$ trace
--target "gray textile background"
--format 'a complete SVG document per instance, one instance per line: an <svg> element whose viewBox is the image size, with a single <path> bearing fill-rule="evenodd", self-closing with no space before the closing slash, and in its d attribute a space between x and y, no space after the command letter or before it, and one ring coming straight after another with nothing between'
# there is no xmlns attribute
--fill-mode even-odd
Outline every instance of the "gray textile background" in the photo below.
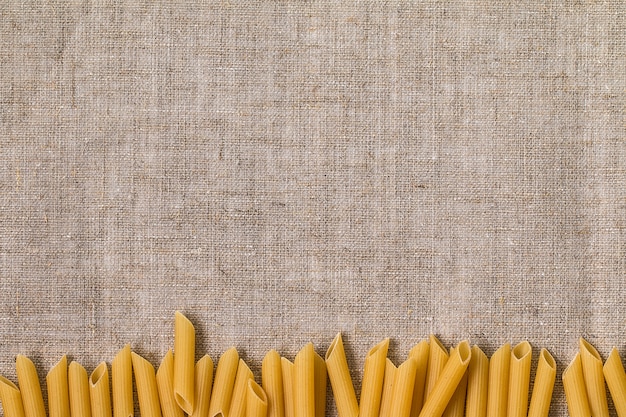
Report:
<svg viewBox="0 0 626 417"><path fill-rule="evenodd" d="M559 374L551 416L567 415L559 376L577 350L577 339L583 335L606 357L614 344L626 355L626 8L623 2L421 2L415 6L396 2L252 2L160 3L128 1L33 2L10 0L0 4L0 347L0 373L15 381L14 358L19 352L33 357L42 378L64 352L91 370L127 343L157 365L173 341L173 311L180 309L192 319L198 332L198 353L208 353L215 359L234 344L258 375L264 352L273 347L290 359L309 340L322 355L337 332L342 331L357 388L366 351L384 337L392 337L390 357L399 363L413 344L435 332L448 347L466 337L490 354L503 343L529 340L536 351L546 346L558 360Z"/></svg>

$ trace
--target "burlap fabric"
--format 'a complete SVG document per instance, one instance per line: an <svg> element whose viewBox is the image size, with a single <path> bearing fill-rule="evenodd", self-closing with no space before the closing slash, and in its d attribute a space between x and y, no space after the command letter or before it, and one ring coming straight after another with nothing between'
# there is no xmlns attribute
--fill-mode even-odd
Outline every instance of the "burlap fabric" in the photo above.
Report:
<svg viewBox="0 0 626 417"><path fill-rule="evenodd" d="M217 358L227 347L236 346L258 376L262 355L272 347L290 359L309 340L322 355L337 332L342 331L358 391L365 352L384 337L391 337L390 358L400 363L412 345L434 332L448 347L467 337L490 354L503 343L529 340L537 353L544 346L557 358L559 370L551 416L567 415L560 375L585 336L605 358L613 344L626 354L626 309L623 289L626 271L626 8L623 2L359 2L176 2L120 1L28 2L9 0L0 4L0 294L0 373L15 381L14 358L18 352L33 357L41 377L65 352L91 371L100 360L109 361L126 342L156 365L173 344L173 311L181 310L192 319L198 332L198 352ZM337 415L329 400L328 416Z"/></svg>

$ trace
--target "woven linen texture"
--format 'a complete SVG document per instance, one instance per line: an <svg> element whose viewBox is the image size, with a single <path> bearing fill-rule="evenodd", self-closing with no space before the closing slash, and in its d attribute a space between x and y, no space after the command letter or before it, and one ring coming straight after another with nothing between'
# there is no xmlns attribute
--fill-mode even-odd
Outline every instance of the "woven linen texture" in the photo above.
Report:
<svg viewBox="0 0 626 417"><path fill-rule="evenodd" d="M15 381L14 358L19 352L33 358L41 377L65 352L91 370L102 360L109 361L126 342L156 365L172 346L174 310L182 310L198 331L198 355L208 353L216 360L229 346L236 346L258 377L263 354L272 347L290 359L309 340L322 355L338 331L342 332L357 391L367 350L384 337L391 337L390 357L399 364L413 344L434 332L448 347L467 337L491 355L502 343L529 340L536 354L544 346L558 359L558 375L551 416L568 415L559 375L578 349L578 337L585 336L606 358L613 344L626 354L626 129L626 10L623 2L397 2L279 2L5 1L0 4L0 331L0 373ZM329 396L328 416L337 415Z"/></svg>

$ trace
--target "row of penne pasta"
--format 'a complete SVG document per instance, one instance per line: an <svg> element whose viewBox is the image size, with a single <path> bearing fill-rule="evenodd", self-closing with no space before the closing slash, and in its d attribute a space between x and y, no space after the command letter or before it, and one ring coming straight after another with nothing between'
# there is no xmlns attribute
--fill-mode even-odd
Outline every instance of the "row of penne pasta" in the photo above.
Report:
<svg viewBox="0 0 626 417"><path fill-rule="evenodd" d="M338 417L548 417L556 375L556 363L546 348L540 351L532 392L529 393L531 373L532 349L528 342L522 342L512 348L510 344L503 345L489 358L476 346L463 341L449 350L433 335L413 347L404 362L397 367L387 356L390 339L385 339L371 349L366 356L359 400L356 395L340 333L334 338L323 359L310 343L303 347L292 362L271 349L262 360L261 385L257 383L252 371L233 347L222 354L215 369L212 359L207 355L195 362L195 330L191 322L180 312L175 313L174 351L168 351L157 370L127 345L115 356L111 364L111 379L108 365L102 361L89 376L81 365L75 362L68 364L65 355L46 375L49 417L133 417L135 404L133 377L140 414L146 417L325 417L327 384L329 379ZM572 417L604 417L609 415L605 384L607 383L619 417L626 417L626 375L618 353L615 348L604 365L595 347L581 338L579 352L562 375L569 412ZM5 417L46 417L46 412L41 387L34 364L26 356L18 355L16 361L17 385L0 375L0 399Z"/></svg>

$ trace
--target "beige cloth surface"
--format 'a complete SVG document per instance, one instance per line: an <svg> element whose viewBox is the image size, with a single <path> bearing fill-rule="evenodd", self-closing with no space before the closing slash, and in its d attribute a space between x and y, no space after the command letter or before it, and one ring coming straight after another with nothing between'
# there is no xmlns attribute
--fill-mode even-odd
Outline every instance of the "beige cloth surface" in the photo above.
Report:
<svg viewBox="0 0 626 417"><path fill-rule="evenodd" d="M536 352L546 346L558 360L558 379L551 416L567 416L560 375L576 352L578 337L585 336L605 358L613 344L626 354L626 128L626 8L623 2L394 2L198 2L73 1L28 2L12 0L0 3L0 310L0 373L15 381L14 358L18 352L33 357L41 376L65 353L90 369L128 343L156 365L172 346L174 310L181 310L192 319L198 332L198 352L217 357L234 344L257 374L264 353L272 347L290 359L309 340L321 354L341 330L358 389L366 350L385 337L392 337L390 357L399 363L413 344L435 332L448 347L467 337L490 354L503 343L529 340Z"/></svg>

